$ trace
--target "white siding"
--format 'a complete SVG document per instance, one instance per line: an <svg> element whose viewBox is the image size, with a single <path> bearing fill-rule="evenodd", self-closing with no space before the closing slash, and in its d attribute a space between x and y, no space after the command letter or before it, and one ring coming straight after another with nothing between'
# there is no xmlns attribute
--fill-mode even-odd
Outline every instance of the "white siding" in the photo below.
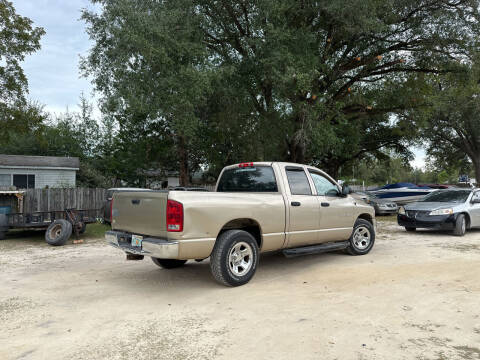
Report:
<svg viewBox="0 0 480 360"><path fill-rule="evenodd" d="M51 188L66 187L75 187L76 183L76 170L60 169L39 169L17 168L0 168L0 174L31 174L35 175L35 188L44 188L47 186ZM12 186L13 176L10 183Z"/></svg>

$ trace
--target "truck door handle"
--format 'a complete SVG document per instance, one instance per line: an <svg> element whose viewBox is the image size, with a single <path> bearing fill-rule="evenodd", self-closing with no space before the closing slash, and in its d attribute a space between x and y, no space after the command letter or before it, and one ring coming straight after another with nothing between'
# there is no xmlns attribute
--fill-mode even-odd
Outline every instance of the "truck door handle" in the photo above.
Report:
<svg viewBox="0 0 480 360"><path fill-rule="evenodd" d="M301 203L300 202L292 201L291 204L292 206L296 206L297 207L301 205Z"/></svg>
<svg viewBox="0 0 480 360"><path fill-rule="evenodd" d="M322 202L321 205L323 207L329 207L330 205L330 204L326 202Z"/></svg>

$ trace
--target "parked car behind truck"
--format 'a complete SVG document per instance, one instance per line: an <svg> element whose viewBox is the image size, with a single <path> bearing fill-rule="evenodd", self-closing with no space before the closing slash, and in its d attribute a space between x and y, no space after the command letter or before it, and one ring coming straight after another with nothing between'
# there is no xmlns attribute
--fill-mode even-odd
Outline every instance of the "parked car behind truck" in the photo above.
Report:
<svg viewBox="0 0 480 360"><path fill-rule="evenodd" d="M163 191L147 192L122 192L114 195L112 210L112 231L106 232L106 242L124 251L129 259L141 259L145 256L151 256L154 263L164 268L180 267L189 259L201 260L210 257L210 268L215 279L222 284L233 286L245 284L254 276L261 252L282 250L286 257L344 249L352 255L365 255L372 249L375 239L375 217L373 208L349 196L347 187L342 188L327 174L316 168L300 164L273 162L257 162L232 165L222 170L214 192Z"/></svg>
<svg viewBox="0 0 480 360"><path fill-rule="evenodd" d="M352 193L353 198L364 200L368 204L374 207L376 215L387 215L396 214L398 210L398 206L395 202L388 200L378 198L377 196L369 192L356 191L358 192Z"/></svg>

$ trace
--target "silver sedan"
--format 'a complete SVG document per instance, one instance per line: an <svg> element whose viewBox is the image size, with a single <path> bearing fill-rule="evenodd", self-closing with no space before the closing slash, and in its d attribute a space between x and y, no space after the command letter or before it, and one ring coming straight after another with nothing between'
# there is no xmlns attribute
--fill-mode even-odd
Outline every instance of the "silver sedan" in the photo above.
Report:
<svg viewBox="0 0 480 360"><path fill-rule="evenodd" d="M480 189L448 189L435 191L426 196L420 201L400 207L397 218L398 224L405 227L407 231L414 231L418 228L432 228L453 230L454 234L459 236L463 236L468 228L480 227Z"/></svg>

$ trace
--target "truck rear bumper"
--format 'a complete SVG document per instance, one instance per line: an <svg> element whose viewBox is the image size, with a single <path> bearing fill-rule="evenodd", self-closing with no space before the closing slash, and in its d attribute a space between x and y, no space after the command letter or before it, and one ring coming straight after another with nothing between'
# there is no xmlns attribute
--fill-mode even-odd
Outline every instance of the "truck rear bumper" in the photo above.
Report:
<svg viewBox="0 0 480 360"><path fill-rule="evenodd" d="M147 256L164 259L178 259L179 255L179 245L178 241L169 241L165 239L147 237L143 238L141 247L135 247L131 245L131 234L117 231L107 231L105 234L105 239L108 244L122 250L128 254L142 255Z"/></svg>

